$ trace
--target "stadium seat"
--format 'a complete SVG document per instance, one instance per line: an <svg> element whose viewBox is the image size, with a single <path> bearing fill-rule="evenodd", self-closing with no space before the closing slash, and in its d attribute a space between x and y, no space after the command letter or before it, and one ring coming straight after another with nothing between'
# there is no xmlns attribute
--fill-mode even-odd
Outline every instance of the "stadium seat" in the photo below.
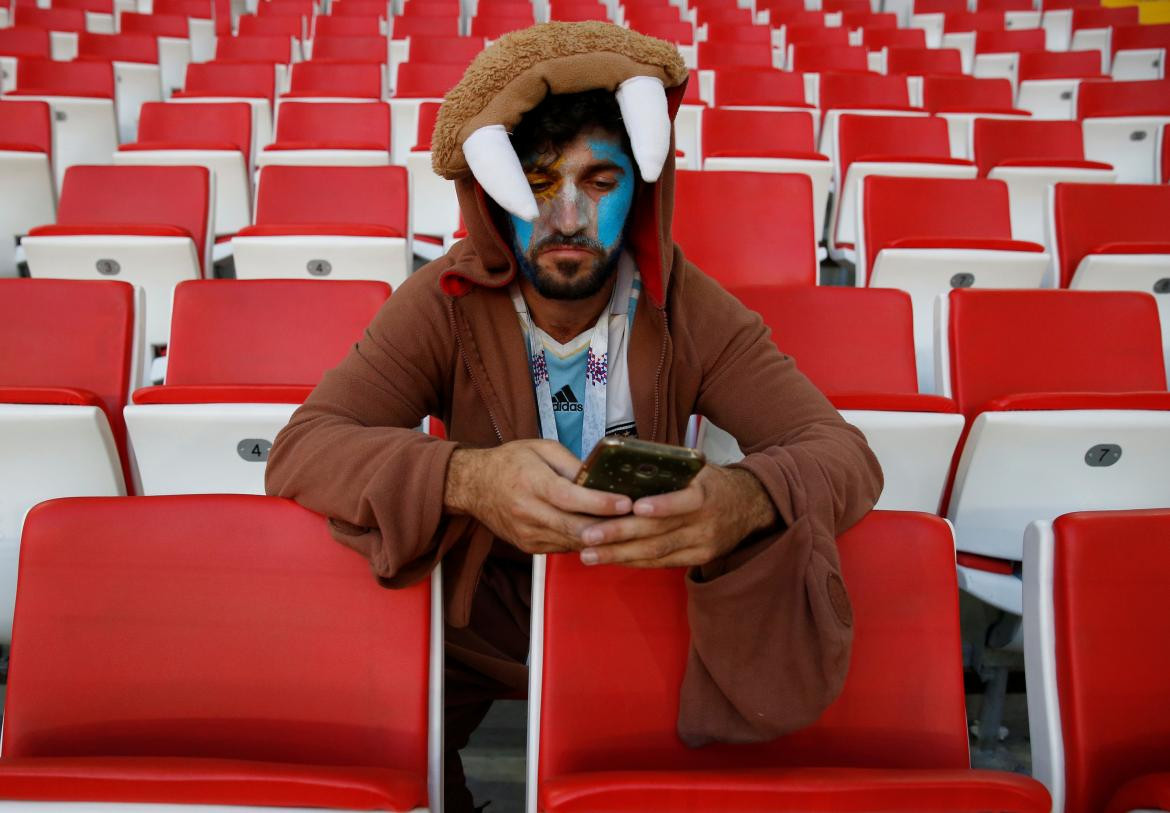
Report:
<svg viewBox="0 0 1170 813"><path fill-rule="evenodd" d="M231 241L238 279L285 278L380 280L397 287L412 270L407 171L402 166L278 166L265 166L260 172L255 224L240 231Z"/></svg>
<svg viewBox="0 0 1170 813"><path fill-rule="evenodd" d="M1008 78L1017 89L1019 85L1019 61L1023 53L1043 52L1045 45L1045 34L1041 28L1012 30L976 31L974 39L974 57L972 75L981 78Z"/></svg>
<svg viewBox="0 0 1170 813"><path fill-rule="evenodd" d="M348 102L285 100L280 105L276 125L276 140L262 151L257 162L260 167L279 164L326 166L374 166L390 164L391 129L390 108L386 101Z"/></svg>
<svg viewBox="0 0 1170 813"><path fill-rule="evenodd" d="M1070 511L1164 507L1170 500L1170 401L1162 355L1157 310L1152 297L1143 293L1051 290L957 290L940 301L937 326L940 344L938 377L969 422L957 463L946 514L956 528L961 587L994 607L1018 617L1023 610L1019 570L1024 532L1032 521L1052 519Z"/></svg>
<svg viewBox="0 0 1170 813"><path fill-rule="evenodd" d="M115 103L119 140L122 144L134 141L137 133L140 108L144 103L162 101L162 86L157 38L149 34L113 33L108 34L81 32L78 42L78 60L112 61L116 85Z"/></svg>
<svg viewBox="0 0 1170 813"><path fill-rule="evenodd" d="M303 40L303 22L299 16L273 16L259 17L253 14L246 14L239 17L238 30L238 37L278 37L289 41L293 52L293 61L300 61L305 55L305 44ZM338 2L334 9L334 17L339 17L342 3ZM350 19L341 16L340 19Z"/></svg>
<svg viewBox="0 0 1170 813"><path fill-rule="evenodd" d="M676 151L676 169L699 170L702 165L702 118L710 103L700 95L700 83L694 76L693 70L685 88L683 96L674 120L674 140ZM715 87L715 81L711 81L711 88Z"/></svg>
<svg viewBox="0 0 1170 813"><path fill-rule="evenodd" d="M1056 811L1067 813L1126 813L1138 810L1166 810L1170 803L1170 723L1159 711L1170 691L1170 665L1165 647L1153 643L1170 639L1170 617L1163 611L1164 597L1170 586L1170 510L1078 512L1029 526L1024 543L1025 658L1028 677L1028 711L1034 775L1050 789Z"/></svg>
<svg viewBox="0 0 1170 813"><path fill-rule="evenodd" d="M173 104L154 102L143 105L139 127L139 141L121 145L113 157L114 163L120 165L193 165L206 167L214 176L215 196L214 234L219 237L232 235L251 223L252 186L251 181L252 111L246 103Z"/></svg>
<svg viewBox="0 0 1170 813"><path fill-rule="evenodd" d="M937 513L963 422L952 400L918 392L911 303L908 293L891 289L796 286L781 287L751 286L731 289L744 303L762 316L780 350L794 358L802 372L832 401L847 421L862 430L882 467L885 483L876 508ZM727 464L743 457L735 438L705 419L700 424L697 439L709 462Z"/></svg>
<svg viewBox="0 0 1170 813"><path fill-rule="evenodd" d="M0 761L0 798L42 806L132 809L137 806L197 811L293 808L440 810L442 628L439 572L407 588L386 591L370 576L368 562L332 539L323 517L286 500L245 495L55 500L33 509L25 529L13 653L6 700L4 753Z"/></svg>
<svg viewBox="0 0 1170 813"><path fill-rule="evenodd" d="M865 73L869 71L868 62L868 53L864 47L856 46L841 46L797 45L792 48L788 70L804 73L809 89L809 99L819 100L819 76L824 73Z"/></svg>
<svg viewBox="0 0 1170 813"><path fill-rule="evenodd" d="M1125 185L1107 186L1061 182L1052 189L1051 222L1060 286L1075 289L1144 291L1152 294L1158 305L1167 364L1170 370L1170 187L1163 185Z"/></svg>
<svg viewBox="0 0 1170 813"><path fill-rule="evenodd" d="M291 67L295 57L294 40L286 36L258 35L241 35L233 37L222 37L217 40L216 55L216 62L231 62L270 65L274 72L275 89L278 95L288 91Z"/></svg>
<svg viewBox="0 0 1170 813"><path fill-rule="evenodd" d="M392 38L396 40L404 40L414 37L452 37L461 35L459 28L460 22L458 17L416 17L400 16L392 19Z"/></svg>
<svg viewBox="0 0 1170 813"><path fill-rule="evenodd" d="M1145 80L1166 78L1166 60L1170 52L1170 24L1113 26L1110 43L1112 54L1111 76L1116 80Z"/></svg>
<svg viewBox="0 0 1170 813"><path fill-rule="evenodd" d="M1020 107L1031 112L1036 118L1072 120L1076 118L1076 98L1078 89L1084 80L1102 79L1100 54L1096 51L1049 52L1042 51L1021 53L1019 65L1019 85L1018 102Z"/></svg>
<svg viewBox="0 0 1170 813"><path fill-rule="evenodd" d="M889 76L865 73L825 73L818 78L818 105L823 115L819 144L821 152L829 156L835 163L838 159L838 128L841 115L848 114L896 115L923 116L923 111L911 107L907 78L900 75Z"/></svg>
<svg viewBox="0 0 1170 813"><path fill-rule="evenodd" d="M849 32L845 27L827 27L822 24L806 26L787 24L781 27L784 59L784 65L792 69L794 65L794 48L802 45L806 54L814 47L825 48L848 48L852 45Z"/></svg>
<svg viewBox="0 0 1170 813"><path fill-rule="evenodd" d="M34 227L23 241L30 273L35 278L78 279L118 278L145 290L145 334L148 345L165 346L169 336L171 295L175 284L185 279L196 279L209 274L214 213L211 175L206 168L190 166L76 166L66 173L55 224Z"/></svg>
<svg viewBox="0 0 1170 813"><path fill-rule="evenodd" d="M912 0L908 27L921 29L925 32L927 48L939 48L942 44L942 38L947 15L967 11L968 7L966 0Z"/></svg>
<svg viewBox="0 0 1170 813"><path fill-rule="evenodd" d="M829 188L832 177L832 165L828 158L815 150L814 115L809 112L780 112L715 108L705 113L702 120L704 153L703 170L736 170L754 172L792 173L806 175L812 184L813 195L814 233L818 242L823 238Z"/></svg>
<svg viewBox="0 0 1170 813"><path fill-rule="evenodd" d="M178 16L186 20L190 38L191 58L192 62L205 62L211 60L215 53L217 36L231 36L230 13L230 3L212 2L212 0L152 0L151 7L153 15ZM271 0L265 4L271 8L277 5L276 0ZM217 20L216 7L221 7L221 18Z"/></svg>
<svg viewBox="0 0 1170 813"><path fill-rule="evenodd" d="M721 109L806 110L813 111L814 107L806 101L804 81L802 75L771 70L737 69L726 69L718 72L714 89L716 102ZM819 117L814 117L814 125L819 128Z"/></svg>
<svg viewBox="0 0 1170 813"><path fill-rule="evenodd" d="M922 103L927 112L947 120L951 153L952 157L969 159L973 157L971 138L972 122L977 118L1026 118L1031 114L1015 107L1013 90L1010 81L1005 79L984 79L964 76L960 77L924 77L922 85Z"/></svg>
<svg viewBox="0 0 1170 813"><path fill-rule="evenodd" d="M144 495L196 493L264 493L264 470L272 440L327 370L339 363L390 294L389 286L380 282L348 281L323 286L312 280L268 280L194 280L176 286L165 384L137 390L125 410L126 423Z"/></svg>
<svg viewBox="0 0 1170 813"><path fill-rule="evenodd" d="M861 43L872 52L888 48L902 48L925 49L926 45L925 33L922 29L910 28L883 28L879 29L865 29Z"/></svg>
<svg viewBox="0 0 1170 813"><path fill-rule="evenodd" d="M425 102L441 102L448 91L458 83L466 69L466 64L411 62L402 63L398 67L394 97L390 100L392 116L392 146L393 164L404 165L417 137L419 106Z"/></svg>
<svg viewBox="0 0 1170 813"><path fill-rule="evenodd" d="M595 21L612 22L608 8L601 3L590 0L552 0L549 4L549 20L554 21L572 22Z"/></svg>
<svg viewBox="0 0 1170 813"><path fill-rule="evenodd" d="M681 170L677 173L676 199L672 226L674 237L688 259L728 288L745 285L816 285L818 269L812 200L812 184L807 176L754 172L709 172Z"/></svg>
<svg viewBox="0 0 1170 813"><path fill-rule="evenodd" d="M385 35L380 25L381 21L378 16L340 16L336 14L322 15L315 19L315 37L363 37ZM337 7L343 5L339 3Z"/></svg>
<svg viewBox="0 0 1170 813"><path fill-rule="evenodd" d="M191 56L190 30L187 19L179 15L147 14L132 12L123 12L119 18L120 33L130 33L143 34L156 37L164 98L168 98L172 93L183 89Z"/></svg>
<svg viewBox="0 0 1170 813"><path fill-rule="evenodd" d="M1013 238L1042 244L1050 250L1048 199L1051 185L1060 182L1113 183L1117 176L1109 164L1085 161L1081 126L1074 121L1009 120L987 118L974 121L974 155L981 176L1002 180L1007 184L1011 207L1011 234Z"/></svg>
<svg viewBox="0 0 1170 813"><path fill-rule="evenodd" d="M1072 17L1072 36L1069 51L1095 50L1101 53L1103 66L1107 73L1110 68L1111 49L1109 44L1112 26L1124 26L1137 25L1139 21L1138 9L1134 7L1086 7L1073 8Z"/></svg>
<svg viewBox="0 0 1170 813"><path fill-rule="evenodd" d="M431 139L439 107L438 103L426 102L420 105L417 142L407 157L406 165L411 181L411 221L414 238L413 247L414 252L429 259L436 259L453 240L453 236L460 226L460 213L454 182L437 175L432 168ZM438 242L417 239L421 236L435 238Z"/></svg>
<svg viewBox="0 0 1170 813"><path fill-rule="evenodd" d="M703 70L708 69L735 68L769 68L780 67L776 64L778 59L773 55L772 46L767 43L744 44L733 42L699 42L697 52L698 67Z"/></svg>
<svg viewBox="0 0 1170 813"><path fill-rule="evenodd" d="M209 62L205 63L193 63L188 66L185 90L172 95L171 102L245 102L250 105L253 113L250 155L255 155L272 141L273 115L275 96L275 75L270 65L229 62Z"/></svg>
<svg viewBox="0 0 1170 813"><path fill-rule="evenodd" d="M495 16L481 12L472 19L470 32L472 36L483 37L488 40L495 40L509 32L530 27L534 22L530 12L524 16Z"/></svg>
<svg viewBox="0 0 1170 813"><path fill-rule="evenodd" d="M843 811L1049 811L1051 802L1043 786L1026 776L969 769L952 537L945 521L925 514L875 511L838 539L842 573L852 601L853 648L850 670L842 693L814 725L767 743L686 747L677 734L679 688L688 659L687 589L684 569L635 569L611 566L585 567L572 555L539 556L534 559L529 729L528 809L548 813L602 810L625 813L650 809Z"/></svg>
<svg viewBox="0 0 1170 813"><path fill-rule="evenodd" d="M347 63L360 63L389 64L388 40L379 34L363 36L344 35L340 36L318 34L312 39L311 62L329 61Z"/></svg>
<svg viewBox="0 0 1170 813"><path fill-rule="evenodd" d="M288 93L282 95L281 101L295 99L339 100L343 99L359 101L380 100L386 97L386 69L383 63L353 61L343 62L328 60L322 61L314 60L297 63L292 66ZM381 38L373 38L380 49L385 44Z"/></svg>
<svg viewBox="0 0 1170 813"><path fill-rule="evenodd" d="M35 4L13 3L13 25L39 28L50 32L51 49L51 59L59 61L69 61L77 56L77 35L86 30L85 12L79 9L40 7Z"/></svg>
<svg viewBox="0 0 1170 813"><path fill-rule="evenodd" d="M16 276L16 237L24 234L32 227L55 219L55 189L52 172L53 144L50 105L43 101L16 101L0 100L0 118L5 124L0 130L0 185L4 190L0 198L0 278Z"/></svg>
<svg viewBox="0 0 1170 813"><path fill-rule="evenodd" d="M1006 13L997 10L973 12L962 10L958 11L948 11L943 14L943 28L939 47L959 49L961 55L964 73L974 73L975 42L977 35L982 32L1004 32L1006 28Z"/></svg>
<svg viewBox="0 0 1170 813"><path fill-rule="evenodd" d="M16 88L17 61L18 57L29 57L47 60L51 58L50 35L48 31L42 29L22 26L14 28L0 28L0 95Z"/></svg>
<svg viewBox="0 0 1170 813"><path fill-rule="evenodd" d="M114 496L127 494L127 484L133 485L121 410L140 379L141 325L136 322L136 293L130 284L55 280L1 279L0 288L0 396L0 514L0 643L10 643L21 528L27 511L42 500L71 495Z"/></svg>
<svg viewBox="0 0 1170 813"><path fill-rule="evenodd" d="M45 101L51 106L54 122L54 164L55 182L60 190L66 170L75 164L108 163L118 144L117 126L114 106L115 90L114 72L110 63L93 61L62 62L23 57L18 59L16 89L5 94L5 98Z"/></svg>
<svg viewBox="0 0 1170 813"><path fill-rule="evenodd" d="M935 377L936 351L934 335L935 298L953 288L1040 288L1048 274L1051 258L1042 245L1012 238L1008 189L1002 181L929 177L885 177L872 174L863 181L861 203L863 218L858 251L864 265L857 275L857 283L879 288L897 288L910 292L914 311L914 329L920 392L939 392Z"/></svg>
<svg viewBox="0 0 1170 813"><path fill-rule="evenodd" d="M885 55L883 63L884 72L891 75L907 77L908 86L914 84L920 87L922 78L944 76L955 77L963 75L960 52L956 49L948 48L889 47L885 49ZM916 95L920 100L921 92L915 94L911 87L912 100Z"/></svg>
<svg viewBox="0 0 1170 813"><path fill-rule="evenodd" d="M1170 121L1170 79L1124 82L1083 82L1077 95L1077 117L1082 121L1086 158L1112 164L1117 171L1119 183L1156 183L1157 146L1158 130Z"/></svg>
<svg viewBox="0 0 1170 813"><path fill-rule="evenodd" d="M906 177L973 178L978 170L971 161L951 158L947 123L940 118L921 116L849 115L841 116L838 124L834 197L828 236L830 254L836 257L864 257L855 247L861 217L860 192L865 177L876 174ZM857 285L866 285L866 274L857 273Z"/></svg>

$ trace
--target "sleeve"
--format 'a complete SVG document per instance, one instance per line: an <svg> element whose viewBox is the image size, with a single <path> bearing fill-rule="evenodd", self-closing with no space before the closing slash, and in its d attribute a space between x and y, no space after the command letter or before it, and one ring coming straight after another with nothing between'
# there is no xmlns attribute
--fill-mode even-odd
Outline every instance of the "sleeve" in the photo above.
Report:
<svg viewBox="0 0 1170 813"><path fill-rule="evenodd" d="M696 411L737 437L746 457L736 465L753 473L770 497L779 517L776 528L746 540L732 553L688 574L688 614L693 641L681 694L679 732L684 741L697 746L711 741L752 742L771 739L811 724L841 691L848 668L852 636L851 608L841 575L835 539L872 509L884 485L880 467L861 432L849 424L797 368L794 360L778 351L760 317L701 273L692 273L685 302L703 301L704 323L726 326L715 341L694 344L704 369Z"/></svg>
<svg viewBox="0 0 1170 813"><path fill-rule="evenodd" d="M329 371L275 439L264 476L267 494L287 497L329 518L331 531L337 540L368 557L373 571L387 586L403 586L426 576L457 535L442 508L448 460L457 445L415 430L428 414L442 415L441 405L447 402L455 351L445 303L433 275L420 270L387 300L363 335L338 366Z"/></svg>

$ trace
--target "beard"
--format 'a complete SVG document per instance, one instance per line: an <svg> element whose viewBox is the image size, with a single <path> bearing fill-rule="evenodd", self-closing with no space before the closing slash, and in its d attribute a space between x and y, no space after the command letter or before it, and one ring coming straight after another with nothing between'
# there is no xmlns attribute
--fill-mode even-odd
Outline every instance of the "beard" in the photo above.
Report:
<svg viewBox="0 0 1170 813"><path fill-rule="evenodd" d="M608 253L601 243L584 235L564 236L550 234L528 252L515 251L520 270L542 297L557 300L582 300L597 294L604 286L615 270L625 242L621 241ZM593 260L559 260L555 262L555 271L547 270L539 265L539 257L542 251L551 247L561 247L587 250L594 253Z"/></svg>

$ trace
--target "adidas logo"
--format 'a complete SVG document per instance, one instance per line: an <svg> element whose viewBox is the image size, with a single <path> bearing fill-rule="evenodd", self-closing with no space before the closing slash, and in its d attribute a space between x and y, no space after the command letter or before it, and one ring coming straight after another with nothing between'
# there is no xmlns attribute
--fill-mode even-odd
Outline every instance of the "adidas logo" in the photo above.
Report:
<svg viewBox="0 0 1170 813"><path fill-rule="evenodd" d="M583 412L583 406L576 398L569 385L565 385L564 387L552 396L552 404L554 412Z"/></svg>

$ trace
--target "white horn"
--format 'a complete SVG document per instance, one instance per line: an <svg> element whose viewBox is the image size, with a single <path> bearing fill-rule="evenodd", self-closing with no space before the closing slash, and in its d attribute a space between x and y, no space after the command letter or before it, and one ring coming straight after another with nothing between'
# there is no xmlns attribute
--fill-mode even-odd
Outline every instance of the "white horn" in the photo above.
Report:
<svg viewBox="0 0 1170 813"><path fill-rule="evenodd" d="M515 150L503 125L496 124L482 127L473 132L463 143L463 152L471 172L487 194L508 212L528 222L535 220L539 214L537 204Z"/></svg>
<svg viewBox="0 0 1170 813"><path fill-rule="evenodd" d="M655 183L659 178L670 148L671 125L664 85L659 79L647 76L636 76L621 83L615 94L631 144L632 150L643 180L649 183Z"/></svg>

